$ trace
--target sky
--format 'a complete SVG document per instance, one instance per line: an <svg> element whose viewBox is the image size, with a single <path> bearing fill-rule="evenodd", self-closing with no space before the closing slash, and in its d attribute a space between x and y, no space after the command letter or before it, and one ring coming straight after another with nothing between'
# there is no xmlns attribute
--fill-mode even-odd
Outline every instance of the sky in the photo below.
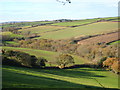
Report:
<svg viewBox="0 0 120 90"><path fill-rule="evenodd" d="M118 1L120 0L71 0L72 3L66 3L64 6L63 4L58 2L55 0L0 0L0 22L17 21L35 21L48 20L65 19L86 19L90 18L107 17L113 17L118 16ZM64 1L66 0L62 0L60 1Z"/></svg>

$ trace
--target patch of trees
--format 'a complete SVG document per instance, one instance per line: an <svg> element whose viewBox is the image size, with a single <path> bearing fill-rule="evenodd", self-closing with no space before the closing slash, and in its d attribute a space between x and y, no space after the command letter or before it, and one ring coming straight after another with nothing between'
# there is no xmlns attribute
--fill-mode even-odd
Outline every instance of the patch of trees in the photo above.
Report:
<svg viewBox="0 0 120 90"><path fill-rule="evenodd" d="M69 44L69 41L57 40L43 39L36 40L34 39L26 39L28 40L23 40L19 41L19 43L21 47L30 48L38 49L50 51L62 52L67 53L67 52L72 53L74 53L76 49L77 44L76 46L76 44L72 45L74 44Z"/></svg>
<svg viewBox="0 0 120 90"><path fill-rule="evenodd" d="M100 43L88 45L84 45L70 44L70 42L66 40L57 40L41 39L37 40L33 39L29 39L27 40L23 40L19 41L20 47L29 48L39 49L43 50L52 51L64 53L76 54L77 55L92 61L95 62L99 61L100 60L104 57L118 57L118 50L119 46L117 44L113 45L107 45L104 43Z"/></svg>
<svg viewBox="0 0 120 90"><path fill-rule="evenodd" d="M67 54L60 54L56 59L56 61L58 65L58 67L62 69L63 67L64 69L67 65L71 64L74 64L74 62L75 64L74 59L71 55Z"/></svg>
<svg viewBox="0 0 120 90"><path fill-rule="evenodd" d="M9 50L3 49L2 52L2 64L5 65L11 65L18 66L33 67L44 67L45 66L45 62L47 62L47 60L41 57L42 58L37 58L36 56L27 54L27 53L22 52L18 51Z"/></svg>
<svg viewBox="0 0 120 90"><path fill-rule="evenodd" d="M11 27L2 27L2 32L7 32L5 31L11 32L16 34L18 32L16 31L23 28Z"/></svg>
<svg viewBox="0 0 120 90"><path fill-rule="evenodd" d="M55 20L53 21L57 23L62 22L72 22L72 20L68 19L61 19L57 20Z"/></svg>
<svg viewBox="0 0 120 90"><path fill-rule="evenodd" d="M19 37L15 36L7 35L2 35L1 41L13 41L15 39L20 40L24 40L26 38L22 37L17 36Z"/></svg>
<svg viewBox="0 0 120 90"><path fill-rule="evenodd" d="M120 74L120 62L119 58L108 58L103 62L103 66L109 69L110 71L111 69L114 73L119 74Z"/></svg>
<svg viewBox="0 0 120 90"><path fill-rule="evenodd" d="M95 64L102 62L100 61L104 59L102 58L112 57L116 57L117 59L118 55L118 47L120 46L116 45L109 45L109 46L105 44L99 44L101 45L97 44L96 45L94 44L90 45L81 45L77 47L76 54L93 62L93 63L97 63Z"/></svg>

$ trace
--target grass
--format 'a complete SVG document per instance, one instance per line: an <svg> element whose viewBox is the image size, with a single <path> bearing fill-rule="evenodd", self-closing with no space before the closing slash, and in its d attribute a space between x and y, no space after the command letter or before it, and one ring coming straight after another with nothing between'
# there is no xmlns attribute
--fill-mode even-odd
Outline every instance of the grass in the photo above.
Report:
<svg viewBox="0 0 120 90"><path fill-rule="evenodd" d="M43 57L47 59L49 61L50 61L54 62L56 59L56 57L61 53L57 52L48 51L40 50L32 49L24 48L10 47L2 47L3 49L16 50L28 53L32 55L35 55L37 57ZM86 60L78 56L74 55L72 55L74 58L75 63L78 64L85 64L83 63L88 62L88 60ZM54 64L53 63L53 65L54 65Z"/></svg>
<svg viewBox="0 0 120 90"><path fill-rule="evenodd" d="M73 26L86 24L97 21L98 20L100 19L84 19L86 20L81 20L69 22L63 22L52 24L51 25L66 26Z"/></svg>
<svg viewBox="0 0 120 90"><path fill-rule="evenodd" d="M93 88L98 88L100 90L102 89L102 86L99 84L101 84L106 88L118 88L118 77L117 75L107 71L100 70L100 69L87 68L83 68L65 69L35 69L29 68L17 67L7 66L3 66L3 88L89 88L91 90Z"/></svg>
<svg viewBox="0 0 120 90"><path fill-rule="evenodd" d="M109 45L120 44L120 40L117 41L109 43Z"/></svg>
<svg viewBox="0 0 120 90"><path fill-rule="evenodd" d="M65 27L55 26L51 26L47 25L45 26L41 26L33 27L25 29L22 29L18 30L23 32L21 33L24 33L30 31L32 33L39 33L39 34L51 31L62 29L67 28Z"/></svg>
<svg viewBox="0 0 120 90"><path fill-rule="evenodd" d="M77 37L85 35L91 35L105 33L113 31L118 30L118 24L114 22L98 22L100 23L96 23L88 25L78 27L66 29L52 32L45 33L41 34L42 39L43 38L56 39L68 39L73 37Z"/></svg>
<svg viewBox="0 0 120 90"><path fill-rule="evenodd" d="M109 17L107 18L102 18L105 20L116 21L120 21L118 18L119 17Z"/></svg>
<svg viewBox="0 0 120 90"><path fill-rule="evenodd" d="M8 35L12 38L13 37L24 37L22 35L14 34L11 32L0 32L0 35Z"/></svg>
<svg viewBox="0 0 120 90"><path fill-rule="evenodd" d="M13 45L18 45L20 44L14 41L3 41L3 43Z"/></svg>
<svg viewBox="0 0 120 90"><path fill-rule="evenodd" d="M51 23L53 22L51 21L36 21L32 22L20 22L9 24L11 23L3 24L1 25L0 28L3 27L21 27L34 25L40 24Z"/></svg>

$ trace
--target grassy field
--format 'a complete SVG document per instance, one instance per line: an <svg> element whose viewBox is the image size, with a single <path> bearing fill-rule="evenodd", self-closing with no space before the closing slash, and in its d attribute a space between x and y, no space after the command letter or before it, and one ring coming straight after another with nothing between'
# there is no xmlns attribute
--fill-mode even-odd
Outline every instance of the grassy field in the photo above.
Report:
<svg viewBox="0 0 120 90"><path fill-rule="evenodd" d="M52 24L51 25L66 26L73 26L86 24L94 22L98 20L101 20L99 19L84 19L86 20L81 20L69 22L63 22Z"/></svg>
<svg viewBox="0 0 120 90"><path fill-rule="evenodd" d="M109 43L109 45L120 44L120 40L117 41Z"/></svg>
<svg viewBox="0 0 120 90"><path fill-rule="evenodd" d="M18 45L20 44L14 41L3 41L2 43L10 45Z"/></svg>
<svg viewBox="0 0 120 90"><path fill-rule="evenodd" d="M20 27L28 26L40 24L52 23L52 21L35 21L33 22L20 22L9 24L10 23L5 24L1 24L0 27L0 28L3 27L17 27L15 26Z"/></svg>
<svg viewBox="0 0 120 90"><path fill-rule="evenodd" d="M118 40L118 32L115 33L107 34L94 37L83 40L78 42L78 44L83 44L81 45L86 44L91 44L95 43L93 44L103 42L107 43Z"/></svg>
<svg viewBox="0 0 120 90"><path fill-rule="evenodd" d="M57 52L48 51L40 50L32 49L24 48L10 47L2 47L3 49L16 50L28 53L32 55L35 55L37 57L43 57L47 59L49 61L55 62L53 61L57 60L55 58L61 53ZM74 58L75 64L84 64L84 63L89 61L87 60L86 60L78 56L74 55L72 55Z"/></svg>
<svg viewBox="0 0 120 90"><path fill-rule="evenodd" d="M41 34L42 39L43 38L56 39L66 39L74 37L77 37L85 35L91 35L105 33L113 31L118 30L118 24L115 22L99 22L97 23L91 24L78 27L72 28L70 28L62 30L51 32Z"/></svg>
<svg viewBox="0 0 120 90"><path fill-rule="evenodd" d="M14 34L11 32L0 32L0 35L8 35L12 38L13 37L24 37L22 35Z"/></svg>
<svg viewBox="0 0 120 90"><path fill-rule="evenodd" d="M30 31L32 33L39 33L39 34L47 32L61 29L65 29L66 27L55 26L51 26L47 25L45 26L41 26L33 27L25 29L21 29L18 31L21 31L23 33Z"/></svg>
<svg viewBox="0 0 120 90"><path fill-rule="evenodd" d="M98 88L100 90L104 88L118 88L118 77L117 75L113 73L108 71L104 71L99 69L87 68L83 68L65 69L37 69L27 68L19 67L3 66L3 88L86 88L90 90L94 90L91 88Z"/></svg>

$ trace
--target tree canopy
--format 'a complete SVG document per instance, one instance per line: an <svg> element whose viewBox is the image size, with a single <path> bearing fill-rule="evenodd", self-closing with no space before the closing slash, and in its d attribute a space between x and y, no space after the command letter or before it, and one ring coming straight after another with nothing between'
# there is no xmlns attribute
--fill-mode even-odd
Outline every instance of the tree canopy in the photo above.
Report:
<svg viewBox="0 0 120 90"><path fill-rule="evenodd" d="M71 55L67 54L60 54L57 58L57 63L59 66L59 68L63 68L67 66L66 65L70 64L74 64L74 59Z"/></svg>

